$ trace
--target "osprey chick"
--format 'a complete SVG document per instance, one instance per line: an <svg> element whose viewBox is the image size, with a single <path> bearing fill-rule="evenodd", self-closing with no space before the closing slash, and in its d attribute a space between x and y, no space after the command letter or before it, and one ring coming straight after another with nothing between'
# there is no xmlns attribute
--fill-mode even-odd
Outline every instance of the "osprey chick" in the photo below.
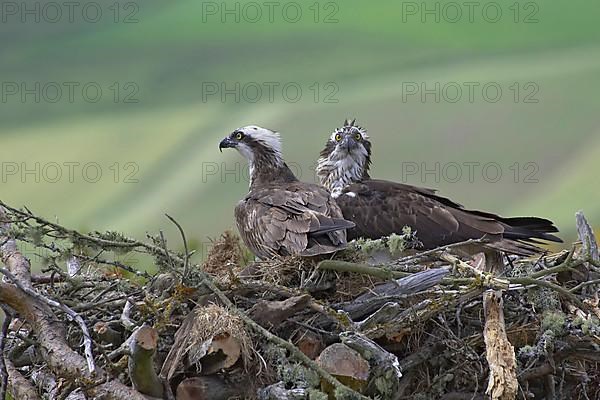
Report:
<svg viewBox="0 0 600 400"><path fill-rule="evenodd" d="M349 240L361 237L375 239L395 233L401 233L404 226L410 226L426 249L472 239L487 238L494 248L516 254L528 255L544 251L535 245L541 243L535 239L559 242L563 241L550 233L559 231L550 220L534 217L504 218L494 214L464 209L463 206L449 199L436 195L435 190L382 180L371 179L369 175L371 160L371 144L365 129L355 124L355 120L346 120L343 125L332 133L320 155L316 170L321 183L329 189L343 213L344 218L354 222L356 227L347 231Z"/></svg>
<svg viewBox="0 0 600 400"><path fill-rule="evenodd" d="M326 189L318 185L300 182L282 159L280 138L278 133L256 126L246 126L236 130L220 142L219 148L235 148L248 160L250 175L250 184L249 193L235 206L235 218L237 227L244 242L256 256L262 259L278 256L296 255L309 256L331 253L344 248L346 244L346 229L355 225L343 219L341 211Z"/></svg>

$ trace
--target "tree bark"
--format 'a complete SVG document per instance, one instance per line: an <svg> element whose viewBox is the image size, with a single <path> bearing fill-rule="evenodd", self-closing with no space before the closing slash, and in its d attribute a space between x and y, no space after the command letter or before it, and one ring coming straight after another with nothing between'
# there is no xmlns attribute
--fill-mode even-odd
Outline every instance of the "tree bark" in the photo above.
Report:
<svg viewBox="0 0 600 400"><path fill-rule="evenodd" d="M128 363L129 375L135 389L141 393L158 398L162 398L164 394L164 386L157 374L154 365L154 356L156 351L158 340L158 334L155 329L147 325L143 325L134 332L129 340L131 353Z"/></svg>
<svg viewBox="0 0 600 400"><path fill-rule="evenodd" d="M89 372L86 359L71 349L66 341L66 334L63 326L48 305L29 295L13 284L4 283L0 285L0 302L9 306L22 318L28 321L40 345L42 356L51 371L57 376L70 382L85 381L90 383L106 380L107 374L101 369L97 368L94 372ZM15 240L8 236L9 225L2 208L0 208L0 259L7 268L23 287L34 290L30 278L30 265L28 260L18 251ZM109 400L145 400L143 395L115 380L109 380L99 385L92 385L85 390L89 396Z"/></svg>
<svg viewBox="0 0 600 400"><path fill-rule="evenodd" d="M489 376L486 394L490 396L492 400L514 400L518 389L517 370L514 348L508 340L506 332L502 295L502 290L487 290L483 296L483 305L485 317L485 323L483 335L486 346L486 357L489 367ZM496 251L488 251L484 256L487 271L495 275L502 273L504 269L502 254Z"/></svg>

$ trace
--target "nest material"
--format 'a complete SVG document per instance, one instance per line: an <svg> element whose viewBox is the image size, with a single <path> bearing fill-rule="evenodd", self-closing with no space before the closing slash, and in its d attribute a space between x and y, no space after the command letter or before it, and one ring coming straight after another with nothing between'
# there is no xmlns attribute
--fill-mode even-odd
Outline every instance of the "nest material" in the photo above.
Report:
<svg viewBox="0 0 600 400"><path fill-rule="evenodd" d="M211 241L211 247L202 265L202 269L224 284L232 284L231 280L238 275L246 262L245 252L241 244L240 238L229 230L221 234L219 238Z"/></svg>
<svg viewBox="0 0 600 400"><path fill-rule="evenodd" d="M119 234L80 234L22 211L7 209L11 229L0 228L0 258L11 273L1 285L0 300L14 317L3 336L10 392L19 397L142 399L138 390L148 387L148 382L139 382L134 359L144 360L169 383L164 388L159 378L146 394L164 392L164 398L222 400L230 398L289 399L367 398L392 399L481 399L502 374L489 367L507 365L502 357L513 357L516 398L600 399L600 310L598 306L600 262L592 257L591 239L566 251L534 259L511 257L503 262L504 272L498 276L487 271L476 261L451 256L447 248L416 255L401 239L357 243L326 261L291 258L249 263L237 237L228 231L217 240L202 267L190 265L185 275L186 256L168 250L162 237L149 237L149 242L135 242ZM136 270L133 266L107 257L112 252L151 255L158 270L155 276ZM30 276L28 261L14 250L24 243L46 252L43 274ZM85 337L80 326L63 309L68 306L90 330L95 374L86 373ZM143 325L151 341L139 341L149 357L136 358L128 344ZM337 357L355 357L343 368L343 379L354 391L332 378ZM64 260L79 261L81 268L72 276L65 272ZM495 359L489 350L499 343L512 350ZM374 251L379 257L387 251L385 265L369 265ZM325 351L329 363L312 363ZM503 400L507 395L500 390L491 390L494 397ZM65 307L58 308L42 299L55 300ZM28 284L39 298L23 292ZM341 342L353 351L337 352ZM492 328L499 339L490 342ZM365 382L365 361L370 369ZM494 319L489 307L500 313ZM73 365L60 365L65 358ZM53 330L50 336L40 329Z"/></svg>
<svg viewBox="0 0 600 400"><path fill-rule="evenodd" d="M243 368L248 368L251 364L252 343L243 323L238 316L233 315L224 308L214 304L203 307L196 307L183 321L175 335L175 340L162 367L161 376L168 380L172 379L176 372L184 373L185 369L194 366L197 374L209 375L218 371L231 368L240 360Z"/></svg>

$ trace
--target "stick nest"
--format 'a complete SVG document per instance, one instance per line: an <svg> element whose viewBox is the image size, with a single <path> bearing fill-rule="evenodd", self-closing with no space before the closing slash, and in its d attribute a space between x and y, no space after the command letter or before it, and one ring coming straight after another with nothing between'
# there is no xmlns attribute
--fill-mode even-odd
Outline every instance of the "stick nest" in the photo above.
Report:
<svg viewBox="0 0 600 400"><path fill-rule="evenodd" d="M83 234L0 202L0 253L6 277L0 289L0 300L7 316L0 346L6 362L0 369L8 378L5 387L18 398L84 399L88 398L137 399L135 395L169 399L367 399L484 399L490 380L490 314L486 300L493 292L501 301L496 333L506 338L505 346L515 366L516 398L600 399L600 261L593 256L595 241L589 234L570 250L533 258L504 256L502 273L490 273L474 258L457 256L453 246L420 253L418 240L410 230L379 241L362 241L350 244L347 250L320 260L293 257L253 262L235 234L227 231L217 238L200 266L186 254L171 250L163 235L149 236L141 242L115 232ZM84 368L61 367L48 351L48 340L56 340L52 348L63 350ZM132 343L141 328L152 329L141 349L148 353L136 354ZM355 377L351 367L336 372L336 348L344 348L344 365L360 365ZM43 335L39 318L47 318L60 335ZM155 273L144 272L132 259L150 260ZM66 308L74 312L91 331L88 339ZM138 368L149 367L153 378L141 383ZM91 361L81 345L89 340L93 352ZM92 361L96 371L86 374L84 365ZM330 345L326 364L318 358ZM17 248L28 249L29 254L18 253ZM357 382L361 385L345 385L339 382Z"/></svg>

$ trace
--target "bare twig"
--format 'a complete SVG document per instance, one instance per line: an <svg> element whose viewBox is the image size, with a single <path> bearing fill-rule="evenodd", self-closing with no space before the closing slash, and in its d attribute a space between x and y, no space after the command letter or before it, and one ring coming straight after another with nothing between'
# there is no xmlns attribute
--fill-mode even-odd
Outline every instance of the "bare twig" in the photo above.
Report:
<svg viewBox="0 0 600 400"><path fill-rule="evenodd" d="M19 316L27 320L36 336L42 355L49 369L59 377L69 380L83 380L95 383L84 388L89 395L96 398L104 398L108 400L144 400L143 396L118 381L108 379L104 370L94 368L93 372L89 372L89 362L71 349L68 344L64 333L51 310L46 299L41 299L32 287L30 279L30 266L28 260L17 250L15 240L8 236L8 223L3 210L0 206L0 241L0 259L9 268L0 270L15 284L0 283L0 302L14 309Z"/></svg>
<svg viewBox="0 0 600 400"><path fill-rule="evenodd" d="M176 273L181 274L180 272L176 270L175 264L168 249L166 239L162 230L160 230L159 233L161 241L161 244L164 251L164 253L168 260L170 264L172 271Z"/></svg>
<svg viewBox="0 0 600 400"><path fill-rule="evenodd" d="M5 399L7 391L9 376L6 365L5 360L5 350L8 331L10 324L12 320L11 314L7 311L6 307L2 307L4 312L4 321L3 319L0 335L0 399Z"/></svg>
<svg viewBox="0 0 600 400"><path fill-rule="evenodd" d="M464 246L478 244L482 244L488 242L484 237L479 239L470 239L465 241L454 243L444 246L420 252L416 254L398 259L398 260L393 263L395 265L400 265L404 264L440 253L446 252L451 249L453 249Z"/></svg>
<svg viewBox="0 0 600 400"><path fill-rule="evenodd" d="M76 256L71 256L67 261L67 270L70 277L73 277L77 275L81 272L81 266Z"/></svg>
<svg viewBox="0 0 600 400"><path fill-rule="evenodd" d="M447 253L443 253L438 257L445 261L450 263L460 269L462 269L477 277L481 282L482 285L487 288L500 289L507 289L509 285L509 281L504 279L497 278L491 274L483 272L463 261L454 256Z"/></svg>
<svg viewBox="0 0 600 400"><path fill-rule="evenodd" d="M587 282L582 282L576 286L569 290L572 293L574 293L587 286L600 284L600 279L594 279L596 280L585 281Z"/></svg>
<svg viewBox="0 0 600 400"><path fill-rule="evenodd" d="M510 282L525 285L535 285L548 288L553 290L560 294L564 297L569 299L579 307L582 308L586 308L586 305L575 295L570 291L560 286L544 280L541 280L528 277L520 277L516 278L510 278Z"/></svg>
<svg viewBox="0 0 600 400"><path fill-rule="evenodd" d="M30 288L23 286L19 280L11 272L4 268L0 268L0 272L6 276L20 289L27 294L48 305L59 309L64 312L73 320L77 323L82 331L83 335L84 352L86 357L89 372L94 372L96 368L92 350L92 339L84 320L81 316L69 307L62 303L42 295Z"/></svg>
<svg viewBox="0 0 600 400"><path fill-rule="evenodd" d="M127 299L123 308L121 315L121 322L123 326L127 329L131 330L135 327L135 323L131 320L130 315L134 304L128 299Z"/></svg>
<svg viewBox="0 0 600 400"><path fill-rule="evenodd" d="M324 270L332 270L340 272L350 272L368 275L384 279L391 279L409 276L413 274L409 273L396 271L368 265L336 260L324 260L318 263L318 268Z"/></svg>
<svg viewBox="0 0 600 400"><path fill-rule="evenodd" d="M201 272L203 276L202 284L206 285L233 313L238 315L245 323L258 333L265 337L269 341L290 352L292 356L317 373L320 377L342 393L346 393L351 395L358 399L368 400L368 398L358 393L339 382L339 381L309 358L291 343L273 334L258 324L235 306L225 295L212 281L210 277Z"/></svg>
<svg viewBox="0 0 600 400"><path fill-rule="evenodd" d="M164 215L169 219L169 220L175 224L179 231L183 242L185 255L184 256L184 263L182 280L184 283L187 277L189 264L189 254L187 241L184 230L181 226L174 218L167 214Z"/></svg>

